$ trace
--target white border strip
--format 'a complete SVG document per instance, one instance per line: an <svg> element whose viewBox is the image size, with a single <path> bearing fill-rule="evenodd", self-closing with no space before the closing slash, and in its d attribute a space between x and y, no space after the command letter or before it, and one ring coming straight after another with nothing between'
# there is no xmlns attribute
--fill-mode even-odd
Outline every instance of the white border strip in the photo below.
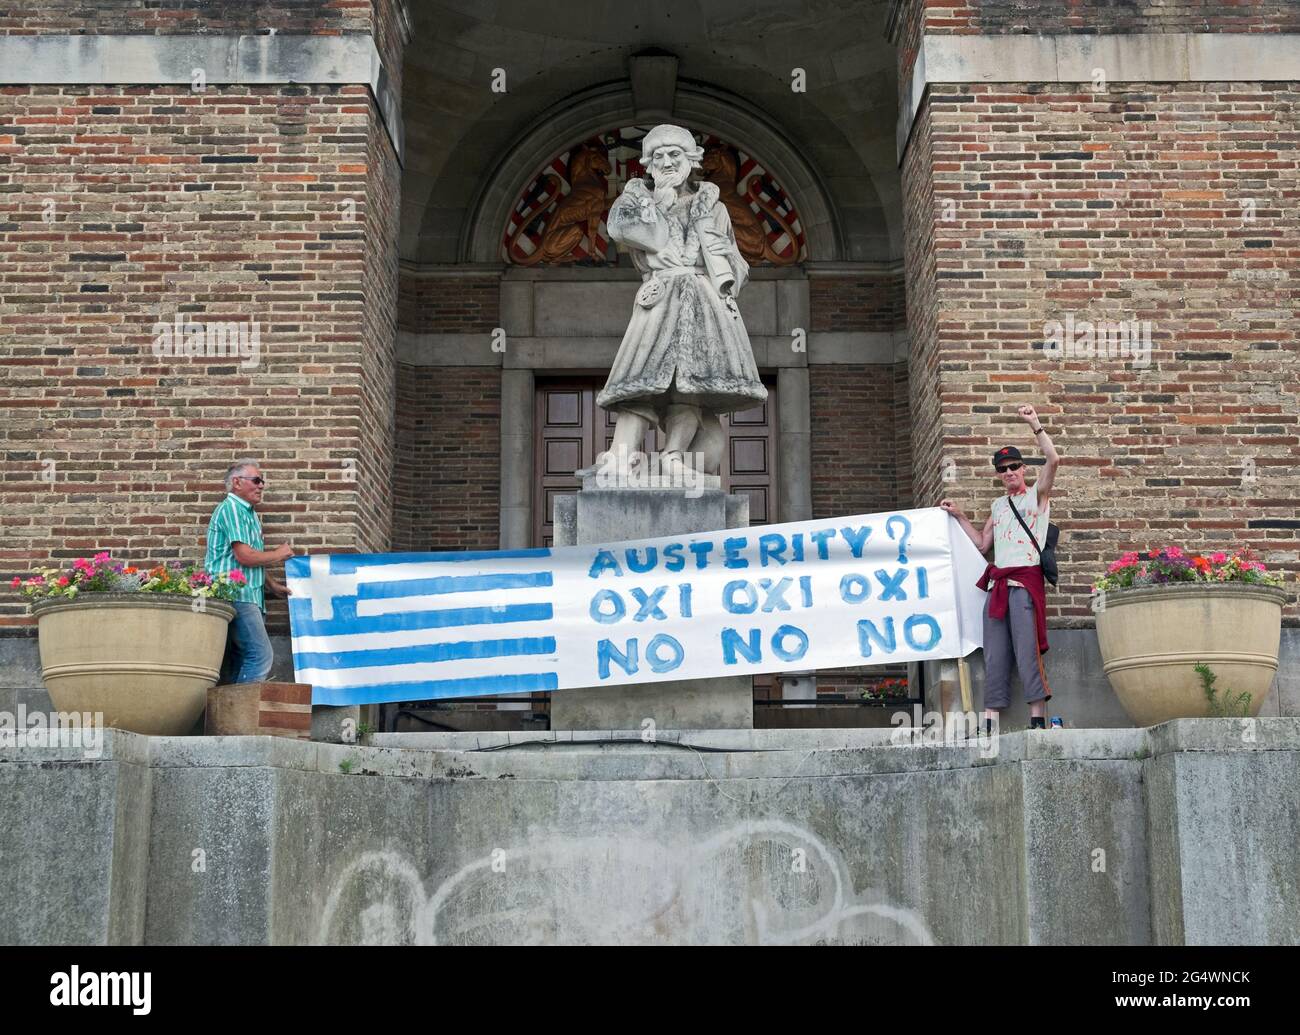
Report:
<svg viewBox="0 0 1300 1035"><path fill-rule="evenodd" d="M1095 69L1103 70L1107 83L1251 82L1300 81L1300 34L1251 34L1183 33L1179 34L1134 34L1027 36L923 36L913 68L901 99L897 137L898 156L900 163L927 86L933 83L1091 83Z"/></svg>
<svg viewBox="0 0 1300 1035"><path fill-rule="evenodd" d="M370 87L400 163L405 157L400 101L394 94L372 35L362 33L339 36L277 35L53 35L0 37L0 85L104 85L123 86L191 84L196 69L202 69L207 82L214 85L339 84L364 84Z"/></svg>

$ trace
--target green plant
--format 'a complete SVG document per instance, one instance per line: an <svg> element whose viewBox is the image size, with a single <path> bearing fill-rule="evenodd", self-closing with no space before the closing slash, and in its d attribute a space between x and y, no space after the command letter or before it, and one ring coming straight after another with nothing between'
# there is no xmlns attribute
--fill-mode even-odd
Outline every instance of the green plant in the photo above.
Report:
<svg viewBox="0 0 1300 1035"><path fill-rule="evenodd" d="M1251 702L1251 694L1244 692L1234 695L1230 690L1216 691L1214 685L1218 678L1206 664L1199 662L1193 667L1201 681L1203 690L1209 703L1210 714L1215 717L1249 717L1249 710Z"/></svg>
<svg viewBox="0 0 1300 1035"><path fill-rule="evenodd" d="M358 738L367 736L375 732L375 727L367 722L362 721L357 726L356 731Z"/></svg>
<svg viewBox="0 0 1300 1035"><path fill-rule="evenodd" d="M342 773L349 774L353 771L357 761L353 758L346 758L339 762L339 768Z"/></svg>

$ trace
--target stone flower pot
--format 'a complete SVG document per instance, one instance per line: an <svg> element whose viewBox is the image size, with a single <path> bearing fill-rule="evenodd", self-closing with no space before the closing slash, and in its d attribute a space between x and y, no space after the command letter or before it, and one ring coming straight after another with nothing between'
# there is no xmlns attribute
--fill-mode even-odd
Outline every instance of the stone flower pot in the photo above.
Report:
<svg viewBox="0 0 1300 1035"><path fill-rule="evenodd" d="M1249 715L1257 716L1278 668L1282 608L1289 597L1281 588L1240 583L1179 583L1106 592L1103 609L1097 612L1097 632L1106 675L1130 718L1139 726L1150 726L1175 718L1209 717L1209 704L1194 666L1203 661L1217 677L1216 693L1251 694Z"/></svg>
<svg viewBox="0 0 1300 1035"><path fill-rule="evenodd" d="M190 732L205 710L207 689L216 682L224 653L228 622L234 617L234 608L225 602L207 599L202 610L193 610L191 597L143 593L83 593L70 600L56 598L35 602L43 680L56 711L102 713L104 726L150 735L182 735Z"/></svg>

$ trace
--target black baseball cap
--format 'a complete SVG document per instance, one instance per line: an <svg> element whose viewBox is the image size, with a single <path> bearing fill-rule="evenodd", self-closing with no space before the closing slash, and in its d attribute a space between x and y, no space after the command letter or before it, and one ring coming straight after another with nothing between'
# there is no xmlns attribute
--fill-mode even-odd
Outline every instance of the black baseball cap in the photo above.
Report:
<svg viewBox="0 0 1300 1035"><path fill-rule="evenodd" d="M1040 458L1024 458L1018 448L1014 446L1004 446L994 453L992 461L995 468L1001 463L1008 461L1018 461L1028 465L1041 465L1046 462Z"/></svg>

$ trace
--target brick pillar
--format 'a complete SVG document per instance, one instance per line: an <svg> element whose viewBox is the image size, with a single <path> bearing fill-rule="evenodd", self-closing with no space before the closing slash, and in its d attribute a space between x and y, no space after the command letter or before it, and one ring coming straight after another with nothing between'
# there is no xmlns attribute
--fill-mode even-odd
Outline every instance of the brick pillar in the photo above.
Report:
<svg viewBox="0 0 1300 1035"><path fill-rule="evenodd" d="M1299 541L1293 502L1300 493L1300 379L1295 374L1300 308L1294 282L1300 237L1295 188L1300 179L1300 8L1280 1L1217 9L1193 20L1166 5L1118 12L1108 5L1049 0L1036 6L1031 36L1016 5L982 0L896 4L893 30L900 57L900 158L903 174L915 504L953 495L980 524L997 492L987 457L1003 441L1028 449L1033 440L1013 411L1023 401L1036 404L1064 459L1052 513L1065 530L1061 551L1062 584L1049 613L1054 625L1089 625L1088 587L1119 551L1169 543L1200 550L1252 546L1271 567L1296 570ZM1137 323L1138 347L1119 336Z"/></svg>
<svg viewBox="0 0 1300 1035"><path fill-rule="evenodd" d="M0 540L4 574L104 548L133 561L200 560L208 515L222 496L221 474L234 457L258 457L269 480L264 520L268 540L313 550L387 550L391 539L397 226L401 151L400 84L403 29L394 4L297 3L277 15L277 35L262 36L257 6L176 3L103 6L92 14L35 3L0 14L0 246L6 284L0 308L5 363L0 374ZM0 623L22 624L20 602L0 602ZM229 337L243 332L245 350L230 352Z"/></svg>

